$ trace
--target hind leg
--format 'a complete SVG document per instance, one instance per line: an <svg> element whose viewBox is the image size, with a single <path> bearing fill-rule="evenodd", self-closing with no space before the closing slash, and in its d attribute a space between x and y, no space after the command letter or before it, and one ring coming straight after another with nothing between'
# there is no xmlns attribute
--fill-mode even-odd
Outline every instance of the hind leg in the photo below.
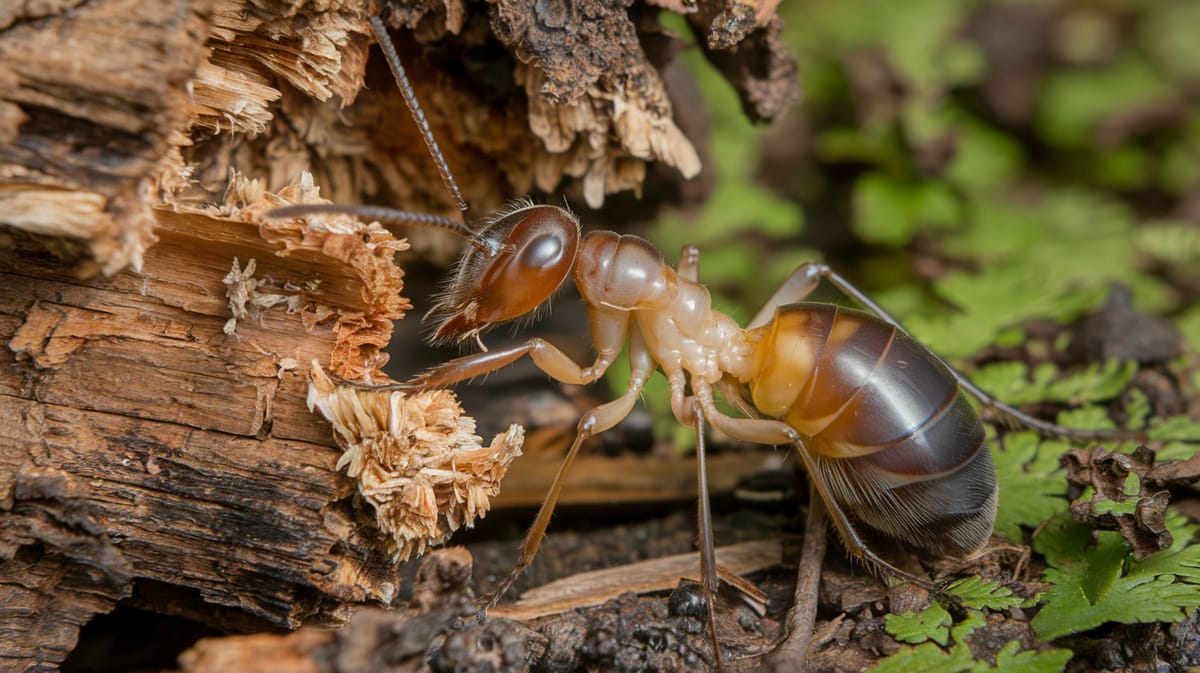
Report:
<svg viewBox="0 0 1200 673"><path fill-rule="evenodd" d="M853 299L880 319L902 331L906 331L899 322L865 293L824 264L809 262L797 267L755 317L750 327L768 323L778 307L801 300L812 292L823 278L845 295ZM1122 441L1127 440L1144 441L1145 437L1141 433L1120 431L1075 429L1062 426L1036 418L1000 401L977 386L959 371L938 357L939 361L948 369L962 389L977 400L983 408L1002 420L1035 430L1043 435L1070 439Z"/></svg>

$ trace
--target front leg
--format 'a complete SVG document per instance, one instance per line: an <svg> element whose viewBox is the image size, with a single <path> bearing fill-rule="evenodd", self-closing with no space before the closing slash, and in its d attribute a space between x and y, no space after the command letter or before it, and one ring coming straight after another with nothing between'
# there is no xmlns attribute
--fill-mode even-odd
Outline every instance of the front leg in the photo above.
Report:
<svg viewBox="0 0 1200 673"><path fill-rule="evenodd" d="M679 277L694 282L699 282L700 249L697 246L688 244L682 248L677 268L677 273Z"/></svg>
<svg viewBox="0 0 1200 673"><path fill-rule="evenodd" d="M640 397L646 383L653 374L657 365L646 349L639 332L635 330L630 337L629 357L631 374L627 388L621 396L589 411L578 421L576 437L563 460L552 484L539 509L536 517L525 537L518 562L506 578L496 584L491 593L480 599L482 611L494 606L533 561L544 537L571 466L584 442L591 437L613 427L629 414Z"/></svg>
<svg viewBox="0 0 1200 673"><path fill-rule="evenodd" d="M580 385L594 382L602 376L622 349L629 329L629 314L623 311L603 310L590 310L589 313L597 356L593 363L583 367L556 346L540 338L534 338L516 345L460 357L433 367L405 382L371 387L382 390L405 390L444 387L490 373L510 364L527 355L531 358L536 366L552 378L563 383Z"/></svg>
<svg viewBox="0 0 1200 673"><path fill-rule="evenodd" d="M612 358L601 352L590 366L581 366L556 346L540 338L533 338L521 344L460 357L433 367L417 375L405 383L388 386L406 389L444 387L490 373L510 364L528 354L536 366L552 378L567 384L585 384L593 382L600 377L611 363Z"/></svg>

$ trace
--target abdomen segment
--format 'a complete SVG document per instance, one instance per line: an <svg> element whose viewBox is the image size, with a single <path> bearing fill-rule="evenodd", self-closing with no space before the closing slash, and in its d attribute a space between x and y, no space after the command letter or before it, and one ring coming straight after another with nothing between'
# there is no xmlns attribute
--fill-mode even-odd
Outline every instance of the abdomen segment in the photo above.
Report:
<svg viewBox="0 0 1200 673"><path fill-rule="evenodd" d="M760 369L751 382L751 396L762 412L784 420L806 436L805 446L819 464L821 475L812 475L825 481L843 509L864 523L892 537L939 554L963 555L980 548L990 536L996 508L995 467L984 442L984 428L950 371L928 349L897 328L869 314L832 305L803 303L781 307L769 332L758 345ZM789 367L772 370L773 363L794 363Z"/></svg>

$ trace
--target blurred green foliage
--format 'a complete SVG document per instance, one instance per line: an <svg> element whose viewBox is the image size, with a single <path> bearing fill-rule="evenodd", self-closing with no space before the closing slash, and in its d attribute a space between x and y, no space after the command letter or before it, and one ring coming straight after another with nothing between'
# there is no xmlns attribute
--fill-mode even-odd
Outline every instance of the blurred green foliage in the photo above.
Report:
<svg viewBox="0 0 1200 673"><path fill-rule="evenodd" d="M1190 37L1200 3L1125 0L1115 3L1053 1L855 0L835 3L799 0L780 6L787 24L785 37L798 57L806 97L793 118L764 133L749 127L720 76L700 62L698 53L684 54L714 110L711 169L718 175L716 194L700 216L671 215L658 221L651 235L669 254L688 241L704 250L702 277L717 295L716 307L746 319L794 265L817 256L814 243L836 241L826 256L903 319L909 330L943 356L960 360L993 343L1010 327L1035 317L1068 321L1103 298L1114 281L1130 286L1139 309L1176 312L1189 300L1165 280L1173 273L1200 280L1200 227L1185 200L1200 193L1200 106L1196 106L1200 41Z"/></svg>
<svg viewBox="0 0 1200 673"><path fill-rule="evenodd" d="M1194 301L1200 279L1200 44L1191 34L1200 4L1194 0L1099 3L1065 0L846 0L799 0L781 4L786 39L798 59L805 97L790 118L767 129L753 128L741 112L731 90L695 49L681 56L695 76L713 114L709 169L717 175L715 192L701 212L666 214L648 232L671 259L685 242L702 250L701 279L714 294L714 306L744 323L799 262L823 257L896 315L913 335L949 361L962 363L994 344L1020 344L1022 323L1039 318L1067 323L1103 300L1115 282L1131 288L1137 309L1175 316L1188 342L1200 346L1200 308ZM690 430L671 425L664 382L655 379L645 394L662 433L690 448ZM1008 380L1027 389L1015 402L1034 402L1043 371ZM619 366L612 385L623 390L626 369ZM814 299L845 301L826 289ZM667 19L672 28L685 32L682 21Z"/></svg>

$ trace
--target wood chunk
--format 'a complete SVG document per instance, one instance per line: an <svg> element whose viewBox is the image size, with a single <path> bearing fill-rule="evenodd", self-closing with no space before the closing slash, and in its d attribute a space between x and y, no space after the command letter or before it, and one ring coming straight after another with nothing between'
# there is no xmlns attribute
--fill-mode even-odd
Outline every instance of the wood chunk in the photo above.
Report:
<svg viewBox="0 0 1200 673"><path fill-rule="evenodd" d="M0 24L9 26L0 33L0 223L42 236L66 237L79 244L58 249L76 261L79 273L113 273L127 266L139 268L146 247L155 240L148 196L159 160L167 153L171 134L187 122L187 85L205 54L207 1L171 0L147 4L133 0L101 0L72 7L67 3L27 3L23 10L31 16L0 16Z"/></svg>
<svg viewBox="0 0 1200 673"><path fill-rule="evenodd" d="M348 606L367 601L388 605L397 594L395 567L382 538L353 503L347 482L333 469L338 456L326 424L306 409L307 378L297 363L320 359L346 377L376 371L393 322L409 307L391 254L404 245L381 227L335 217L309 223L274 223L261 218L266 208L311 197L312 186L299 185L282 197L267 195L245 180L221 208L158 210L160 243L147 251L142 272L81 280L54 264L33 240L16 236L0 256L0 418L0 593L21 636L0 643L0 656L55 665L71 649L80 626L126 597L137 605L136 584L147 583L180 589L168 609L226 627L224 607L234 607L264 623L293 628L303 623L337 624L349 616ZM251 296L243 319L226 332L231 310L225 279L235 258L254 261L253 292L285 298L256 307Z"/></svg>

